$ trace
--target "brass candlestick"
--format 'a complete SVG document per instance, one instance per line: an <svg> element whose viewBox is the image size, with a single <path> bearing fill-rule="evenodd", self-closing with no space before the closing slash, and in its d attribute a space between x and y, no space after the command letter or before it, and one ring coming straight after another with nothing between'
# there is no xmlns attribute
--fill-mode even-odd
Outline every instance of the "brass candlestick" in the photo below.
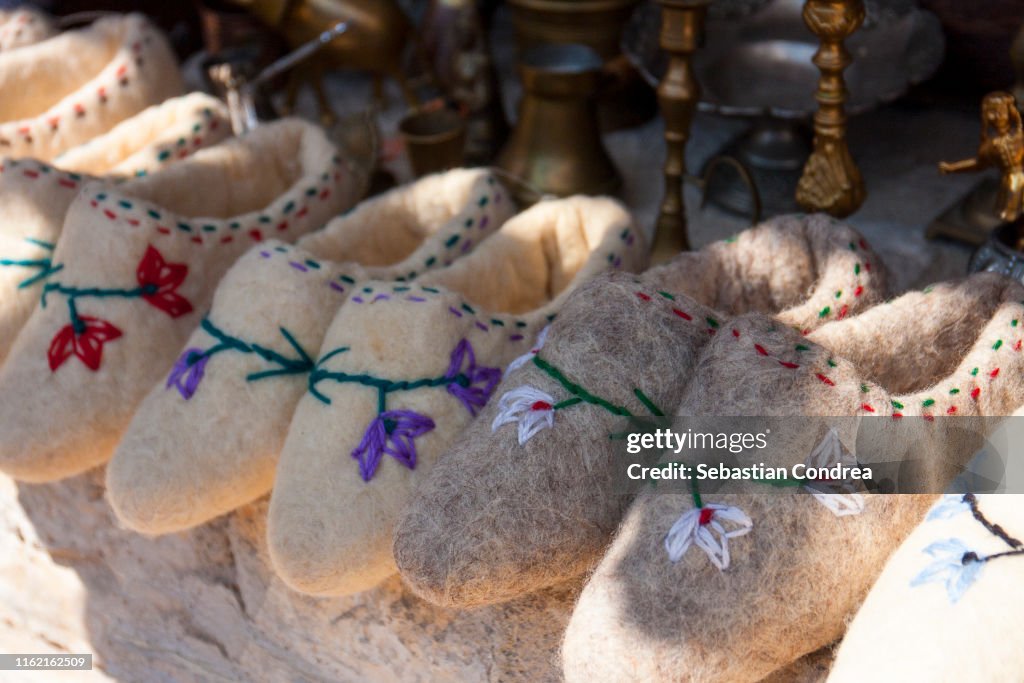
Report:
<svg viewBox="0 0 1024 683"><path fill-rule="evenodd" d="M664 122L667 153L664 168L665 192L661 205L651 255L652 263L665 262L679 252L690 248L687 232L687 224L682 182L686 173L685 152L692 121L700 95L700 86L693 69L691 58L698 46L702 37L709 0L658 0L662 9L661 28L659 41L662 48L669 56L667 68L657 90L659 104Z"/></svg>
<svg viewBox="0 0 1024 683"><path fill-rule="evenodd" d="M804 167L796 192L797 202L807 211L823 211L838 217L844 217L856 211L864 201L866 193L861 174L851 156L845 139L846 121L844 105L848 95L842 73L853 60L842 43L863 23L865 15L863 0L806 0L803 11L804 22L822 43L812 59L821 72L816 98L820 106L814 117L814 148Z"/></svg>

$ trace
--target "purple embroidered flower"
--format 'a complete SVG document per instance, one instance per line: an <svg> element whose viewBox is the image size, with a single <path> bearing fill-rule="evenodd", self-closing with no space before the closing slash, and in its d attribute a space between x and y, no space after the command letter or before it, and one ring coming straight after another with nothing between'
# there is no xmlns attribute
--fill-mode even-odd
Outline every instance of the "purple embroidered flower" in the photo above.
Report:
<svg viewBox="0 0 1024 683"><path fill-rule="evenodd" d="M166 385L167 389L173 386L177 388L182 397L187 400L191 399L198 387L204 375L205 367L210 358L203 349L195 348L188 348L176 362L170 373Z"/></svg>
<svg viewBox="0 0 1024 683"><path fill-rule="evenodd" d="M389 455L410 469L414 469L416 465L417 455L414 439L434 429L436 424L429 417L407 410L390 410L381 413L370 423L360 443L351 453L352 457L358 460L360 475L367 483L374 475L384 454Z"/></svg>
<svg viewBox="0 0 1024 683"><path fill-rule="evenodd" d="M476 416L477 410L485 406L501 378L502 374L501 369L488 367L477 367L473 348L467 340L462 339L452 352L450 366L444 377L453 381L447 385L447 392L459 399L472 416Z"/></svg>

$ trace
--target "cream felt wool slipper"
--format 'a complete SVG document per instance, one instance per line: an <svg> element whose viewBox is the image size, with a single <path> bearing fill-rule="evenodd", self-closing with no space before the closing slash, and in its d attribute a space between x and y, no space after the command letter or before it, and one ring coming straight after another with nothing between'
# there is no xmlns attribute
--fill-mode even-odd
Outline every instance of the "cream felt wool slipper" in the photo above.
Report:
<svg viewBox="0 0 1024 683"><path fill-rule="evenodd" d="M890 559L847 631L828 680L836 683L872 680L917 680L939 682L1011 683L1020 680L1024 669L1024 631L1019 626L1024 607L1024 494L952 494L944 496Z"/></svg>
<svg viewBox="0 0 1024 683"><path fill-rule="evenodd" d="M140 400L173 363L183 343L209 304L215 285L234 260L255 241L274 236L291 239L318 228L348 204L338 158L322 130L295 118L262 126L247 135L201 151L160 173L111 187L95 182L85 186L70 206L51 266L54 270L43 289L40 303L19 335L0 373L0 470L23 480L48 481L75 474L107 460Z"/></svg>
<svg viewBox="0 0 1024 683"><path fill-rule="evenodd" d="M0 109L0 154L13 158L30 157L46 161L109 130L121 121L182 92L183 86L174 56L162 34L139 13L102 18L85 28L66 32L43 41L0 54L0 92L7 94Z"/></svg>
<svg viewBox="0 0 1024 683"><path fill-rule="evenodd" d="M56 35L59 31L50 16L30 6L23 6L12 10L0 10L0 52L6 52L21 47L37 43Z"/></svg>
<svg viewBox="0 0 1024 683"><path fill-rule="evenodd" d="M171 98L121 122L105 133L58 156L53 165L65 170L85 174L119 177L138 177L148 175L190 155L202 148L216 144L232 135L227 107L219 100L203 93L194 93L184 96Z"/></svg>
<svg viewBox="0 0 1024 683"><path fill-rule="evenodd" d="M4 359L15 337L37 304L45 281L52 272L52 253L61 231L67 209L85 181L100 179L82 173L109 173L108 180L117 180L121 174L140 176L165 168L203 147L218 143L230 134L225 107L216 99L200 94L193 94L152 107L86 144L75 148L58 160L59 169L37 160L6 160L0 167L0 363Z"/></svg>
<svg viewBox="0 0 1024 683"><path fill-rule="evenodd" d="M338 312L327 333L309 382L309 391L298 403L279 463L269 511L268 531L270 555L276 572L292 587L305 593L341 595L370 588L396 571L390 545L393 526L417 485L449 443L487 403L507 363L527 350L576 285L616 265L631 270L643 266L647 251L621 204L606 198L576 197L540 203L510 220L474 252L449 268L424 275L415 286L400 286L379 282L365 282Z"/></svg>
<svg viewBox="0 0 1024 683"><path fill-rule="evenodd" d="M394 550L398 566L407 583L422 597L445 606L467 606L497 602L587 573L599 560L630 499L615 492L620 449L607 435L622 429L622 415L650 415L656 409L671 412L678 404L702 346L736 314L751 310L778 312L777 319L802 330L848 316L885 298L885 271L856 232L827 218L790 216L773 220L647 272L641 278L603 277L574 293L553 325L536 357L515 362L495 392L498 397L450 448L408 507L396 529Z"/></svg>
<svg viewBox="0 0 1024 683"><path fill-rule="evenodd" d="M564 638L563 661L566 681L755 681L782 666L837 639L894 549L921 519L937 495L835 493L761 493L768 485L752 481L746 489L757 492L701 495L699 482L690 493L644 491L635 500L607 553L582 592ZM1008 279L987 274L903 296L844 321L831 323L804 337L766 317L752 314L734 319L706 347L678 410L679 415L851 416L883 428L911 415L926 418L909 423L936 456L922 472L928 490L941 490L974 452L969 447L939 452L957 431L957 416L1000 416L1024 402L1024 287ZM754 448L737 455L739 465L791 466L803 463L826 466L887 456L870 448L852 453L853 435L829 431L810 450L777 449L774 458Z"/></svg>
<svg viewBox="0 0 1024 683"><path fill-rule="evenodd" d="M189 339L165 382L161 380L142 403L107 469L108 498L123 525L143 533L166 533L192 527L241 506L270 491L276 465L295 406L306 391L315 356L338 308L364 279L406 280L454 261L500 226L514 211L507 193L490 173L483 170L456 170L425 178L369 200L300 241L297 248L270 242L254 247L234 265L218 286L210 312Z"/></svg>

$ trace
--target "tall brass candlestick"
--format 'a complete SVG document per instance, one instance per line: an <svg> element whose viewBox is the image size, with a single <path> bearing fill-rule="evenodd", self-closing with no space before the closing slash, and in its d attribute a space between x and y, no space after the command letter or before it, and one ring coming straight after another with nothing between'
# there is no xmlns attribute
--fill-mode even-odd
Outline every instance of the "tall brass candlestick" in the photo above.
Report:
<svg viewBox="0 0 1024 683"><path fill-rule="evenodd" d="M651 256L652 263L664 262L689 247L682 181L686 170L685 149L693 117L700 95L700 88L690 60L701 40L709 0L659 0L662 10L660 44L669 56L668 66L657 91L659 104L664 122L667 152L664 167L665 193L661 204Z"/></svg>
<svg viewBox="0 0 1024 683"><path fill-rule="evenodd" d="M844 108L847 93L842 72L853 61L843 43L863 22L865 14L863 0L806 0L803 12L805 23L822 43L812 60L821 72L816 98L820 106L814 117L814 150L805 165L796 193L797 202L807 211L823 211L838 217L844 217L854 212L863 203L866 193L862 177L849 152L846 141L846 119Z"/></svg>

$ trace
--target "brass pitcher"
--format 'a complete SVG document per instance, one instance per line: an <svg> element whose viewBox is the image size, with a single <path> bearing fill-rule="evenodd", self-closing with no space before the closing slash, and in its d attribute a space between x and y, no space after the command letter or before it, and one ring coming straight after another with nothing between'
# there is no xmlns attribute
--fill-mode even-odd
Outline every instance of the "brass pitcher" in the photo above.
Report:
<svg viewBox="0 0 1024 683"><path fill-rule="evenodd" d="M596 96L599 88L603 61L591 48L577 44L550 44L535 46L524 51L519 67L524 93L519 106L519 117L511 137L499 156L497 165L530 186L534 193L524 188L514 190L518 200L526 203L537 199L536 192L561 196L576 194L609 194L621 185L621 178L603 145L598 120Z"/></svg>

